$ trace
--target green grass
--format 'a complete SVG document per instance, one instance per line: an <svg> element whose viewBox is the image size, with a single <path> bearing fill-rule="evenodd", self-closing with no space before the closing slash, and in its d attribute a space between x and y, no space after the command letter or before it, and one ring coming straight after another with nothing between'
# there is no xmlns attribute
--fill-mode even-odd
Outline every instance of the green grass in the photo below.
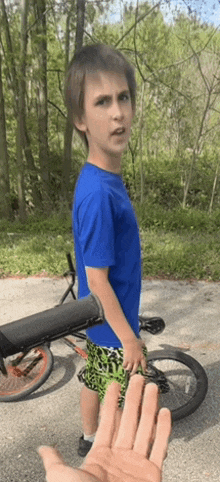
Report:
<svg viewBox="0 0 220 482"><path fill-rule="evenodd" d="M158 229L150 230L150 229L141 233L143 256L143 277L164 277L170 279L191 279L220 281L220 263L219 240L219 236L215 235L195 233L168 233Z"/></svg>
<svg viewBox="0 0 220 482"><path fill-rule="evenodd" d="M24 225L18 222L11 223L4 221L0 221L0 277L5 277L11 275L29 276L39 274L45 274L45 276L61 276L67 269L66 253L71 252L74 262L74 252L71 228L71 216L60 216L55 214L48 218L44 216L34 217L30 217Z"/></svg>
<svg viewBox="0 0 220 482"><path fill-rule="evenodd" d="M51 275L62 275L67 269L66 253L70 251L74 260L73 247L73 243L71 235L60 235L42 234L40 235L31 235L17 236L19 235L9 236L8 242L1 242L0 263L0 278L9 275L25 275L27 276L39 274Z"/></svg>
<svg viewBox="0 0 220 482"><path fill-rule="evenodd" d="M220 243L219 212L209 216L205 213L179 210L175 212L166 212L160 207L145 207L136 210L140 226L143 256L143 277L162 277L170 279L191 279L220 281ZM55 214L49 217L30 217L25 225L17 222L11 223L0 220L0 279L11 275L28 276L34 275L57 276L62 276L67 269L66 253L71 252L75 264L73 240L71 230L71 216Z"/></svg>

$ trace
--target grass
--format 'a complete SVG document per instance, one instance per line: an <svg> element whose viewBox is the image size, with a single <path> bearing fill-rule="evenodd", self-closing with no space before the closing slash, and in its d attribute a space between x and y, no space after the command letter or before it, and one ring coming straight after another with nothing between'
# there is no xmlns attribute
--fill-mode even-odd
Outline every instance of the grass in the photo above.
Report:
<svg viewBox="0 0 220 482"><path fill-rule="evenodd" d="M19 276L31 276L35 275L56 276L62 276L67 269L66 253L71 252L74 262L74 251L71 228L71 216L54 214L48 218L44 216L30 217L24 225L18 222L11 223L4 221L0 221L0 278L14 275Z"/></svg>
<svg viewBox="0 0 220 482"><path fill-rule="evenodd" d="M158 277L170 279L192 279L216 281L220 281L220 255L219 244L220 238L219 213L215 213L210 217L205 213L202 217L201 212L180 211L168 213L160 208L155 209L145 208L136 210L139 222L141 239L143 260L142 269L143 278L150 277ZM40 216L30 217L25 225L17 222L11 223L4 221L0 221L0 278L11 276L62 276L67 269L66 253L71 252L75 264L73 240L71 230L71 216L55 214L48 218Z"/></svg>
<svg viewBox="0 0 220 482"><path fill-rule="evenodd" d="M143 268L143 277L160 277L170 279L191 279L215 281L220 281L220 264L219 239L219 235L183 233L168 233L161 230L154 229L142 232Z"/></svg>
<svg viewBox="0 0 220 482"><path fill-rule="evenodd" d="M66 253L71 252L74 260L73 245L71 234L59 235L44 234L38 235L13 235L13 237L10 235L6 242L1 241L0 264L0 277L6 277L10 275L22 275L29 276L39 274L43 274L46 276L62 275L67 269Z"/></svg>

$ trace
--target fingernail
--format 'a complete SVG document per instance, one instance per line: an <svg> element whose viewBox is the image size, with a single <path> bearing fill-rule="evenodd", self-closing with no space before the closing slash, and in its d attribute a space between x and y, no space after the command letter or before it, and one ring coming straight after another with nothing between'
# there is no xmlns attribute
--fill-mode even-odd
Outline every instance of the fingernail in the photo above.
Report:
<svg viewBox="0 0 220 482"><path fill-rule="evenodd" d="M36 449L39 454L40 454L40 451L41 449L47 447L43 445L40 446L38 446L37 449Z"/></svg>

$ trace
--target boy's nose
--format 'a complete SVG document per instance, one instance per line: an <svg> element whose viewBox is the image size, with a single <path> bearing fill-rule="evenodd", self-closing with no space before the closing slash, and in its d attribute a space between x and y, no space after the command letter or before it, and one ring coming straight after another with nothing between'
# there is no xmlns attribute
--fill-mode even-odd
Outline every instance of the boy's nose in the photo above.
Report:
<svg viewBox="0 0 220 482"><path fill-rule="evenodd" d="M114 104L112 107L112 115L115 119L116 117L119 118L123 118L124 115L123 112L122 108L117 104Z"/></svg>

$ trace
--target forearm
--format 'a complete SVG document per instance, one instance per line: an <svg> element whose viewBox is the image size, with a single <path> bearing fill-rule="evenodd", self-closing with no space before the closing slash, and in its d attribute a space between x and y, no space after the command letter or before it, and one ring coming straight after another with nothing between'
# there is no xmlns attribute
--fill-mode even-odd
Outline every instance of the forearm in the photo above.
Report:
<svg viewBox="0 0 220 482"><path fill-rule="evenodd" d="M95 283L90 284L90 290L99 297L105 313L105 317L110 326L123 345L126 343L133 341L136 337L131 327L127 321L120 304L118 299L110 283L107 281L102 283Z"/></svg>

